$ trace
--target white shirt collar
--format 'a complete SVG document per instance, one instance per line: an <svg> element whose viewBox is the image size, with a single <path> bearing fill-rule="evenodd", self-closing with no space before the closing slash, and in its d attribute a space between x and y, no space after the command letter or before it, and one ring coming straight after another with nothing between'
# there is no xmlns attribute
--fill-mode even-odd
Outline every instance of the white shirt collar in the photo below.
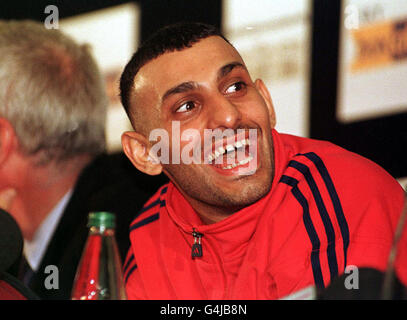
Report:
<svg viewBox="0 0 407 320"><path fill-rule="evenodd" d="M39 267L39 265L47 247L55 230L67 204L72 194L72 189L66 193L47 216L41 224L35 233L32 241L24 240L24 253L27 261L35 272Z"/></svg>

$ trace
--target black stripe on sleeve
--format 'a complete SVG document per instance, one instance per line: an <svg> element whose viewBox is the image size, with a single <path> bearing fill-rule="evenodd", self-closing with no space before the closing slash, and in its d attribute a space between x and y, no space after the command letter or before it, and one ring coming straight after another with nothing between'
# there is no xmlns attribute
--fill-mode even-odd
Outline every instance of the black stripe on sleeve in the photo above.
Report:
<svg viewBox="0 0 407 320"><path fill-rule="evenodd" d="M158 220L159 216L159 213L156 213L134 224L130 227L130 232L136 229L152 222Z"/></svg>
<svg viewBox="0 0 407 320"><path fill-rule="evenodd" d="M161 199L159 197L158 199L146 206L145 206L138 212L136 217L147 211L161 203Z"/></svg>
<svg viewBox="0 0 407 320"><path fill-rule="evenodd" d="M123 273L126 273L127 271L127 270L131 264L131 263L134 259L134 255L132 254L126 263L123 269Z"/></svg>
<svg viewBox="0 0 407 320"><path fill-rule="evenodd" d="M320 241L314 227L310 216L308 203L306 199L299 189L297 185L299 181L289 176L283 175L280 181L292 187L291 191L293 195L302 207L303 209L303 222L309 238L312 245L311 258L311 263L315 285L319 288L324 288L324 282L320 262L319 253L320 245Z"/></svg>
<svg viewBox="0 0 407 320"><path fill-rule="evenodd" d="M130 268L126 276L125 277L124 281L126 284L130 276L137 268L138 267L136 263L132 268Z"/></svg>
<svg viewBox="0 0 407 320"><path fill-rule="evenodd" d="M280 182L282 182L292 187L296 186L298 182L299 181L289 176L283 175L280 180Z"/></svg>
<svg viewBox="0 0 407 320"><path fill-rule="evenodd" d="M346 268L347 262L347 252L349 245L349 228L343 210L339 197L335 188L331 177L325 165L322 160L317 154L311 152L304 154L300 154L306 157L314 163L322 178L325 184L331 199L335 212L336 216L341 232L343 241L344 259L344 269Z"/></svg>
<svg viewBox="0 0 407 320"><path fill-rule="evenodd" d="M292 159L288 165L298 170L304 176L309 187L312 193L320 215L323 222L324 227L328 242L327 253L329 267L330 273L330 282L338 276L338 266L335 248L335 234L333 226L329 215L327 211L321 195L317 185L311 173L309 168L305 165Z"/></svg>
<svg viewBox="0 0 407 320"><path fill-rule="evenodd" d="M139 217L142 214L159 205L160 207L160 208L165 206L166 205L166 201L161 199L161 196L165 194L167 192L168 188L167 186L163 188L160 194L156 200L145 206L137 212L138 213L134 216L133 221ZM130 230L131 232L131 228L130 226Z"/></svg>
<svg viewBox="0 0 407 320"><path fill-rule="evenodd" d="M160 204L161 207L165 206L165 200L161 200L161 196L165 194L167 192L168 188L167 186L165 187L164 187L160 193L160 194L157 199L148 205L143 207L137 214L135 218L141 214L149 210L159 204Z"/></svg>

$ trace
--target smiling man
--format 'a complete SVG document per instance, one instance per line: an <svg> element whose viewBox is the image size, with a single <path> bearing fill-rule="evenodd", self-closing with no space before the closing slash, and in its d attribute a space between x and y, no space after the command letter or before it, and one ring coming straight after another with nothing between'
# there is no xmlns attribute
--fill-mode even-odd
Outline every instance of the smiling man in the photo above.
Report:
<svg viewBox="0 0 407 320"><path fill-rule="evenodd" d="M350 265L385 269L395 230L404 202L403 191L399 184L382 169L370 161L330 143L281 134L275 130L276 119L270 94L261 79L252 80L243 60L234 47L214 27L196 23L183 23L161 29L141 46L126 67L121 78L121 99L135 131L123 133L122 142L126 155L139 170L151 175L165 173L172 181L160 189L137 214L130 228L131 247L124 268L127 293L130 299L277 299L311 285L324 288ZM168 133L168 138L151 134L157 130ZM193 155L195 161L185 163L185 155ZM406 281L405 273L399 276Z"/></svg>

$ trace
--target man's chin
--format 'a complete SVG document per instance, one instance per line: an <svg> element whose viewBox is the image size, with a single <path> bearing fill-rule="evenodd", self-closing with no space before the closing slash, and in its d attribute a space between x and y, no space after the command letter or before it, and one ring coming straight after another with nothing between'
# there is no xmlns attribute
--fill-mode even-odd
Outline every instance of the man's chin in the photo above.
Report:
<svg viewBox="0 0 407 320"><path fill-rule="evenodd" d="M271 185L267 184L250 184L246 183L238 186L235 188L229 189L227 193L223 192L223 194L218 193L213 204L221 207L238 208L243 208L251 205L256 202L262 198L270 191Z"/></svg>

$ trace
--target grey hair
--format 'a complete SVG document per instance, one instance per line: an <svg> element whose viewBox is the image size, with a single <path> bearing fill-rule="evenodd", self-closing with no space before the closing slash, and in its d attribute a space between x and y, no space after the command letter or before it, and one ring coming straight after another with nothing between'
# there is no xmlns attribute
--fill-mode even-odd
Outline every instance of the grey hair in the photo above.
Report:
<svg viewBox="0 0 407 320"><path fill-rule="evenodd" d="M107 98L104 83L96 63L92 57L88 46L76 44L72 39L57 30L48 30L42 24L31 21L0 21L0 117L6 118L12 125L18 138L21 151L28 155L38 155L42 164L52 161L61 162L85 153L94 156L103 152L106 148L105 127L107 108Z"/></svg>

